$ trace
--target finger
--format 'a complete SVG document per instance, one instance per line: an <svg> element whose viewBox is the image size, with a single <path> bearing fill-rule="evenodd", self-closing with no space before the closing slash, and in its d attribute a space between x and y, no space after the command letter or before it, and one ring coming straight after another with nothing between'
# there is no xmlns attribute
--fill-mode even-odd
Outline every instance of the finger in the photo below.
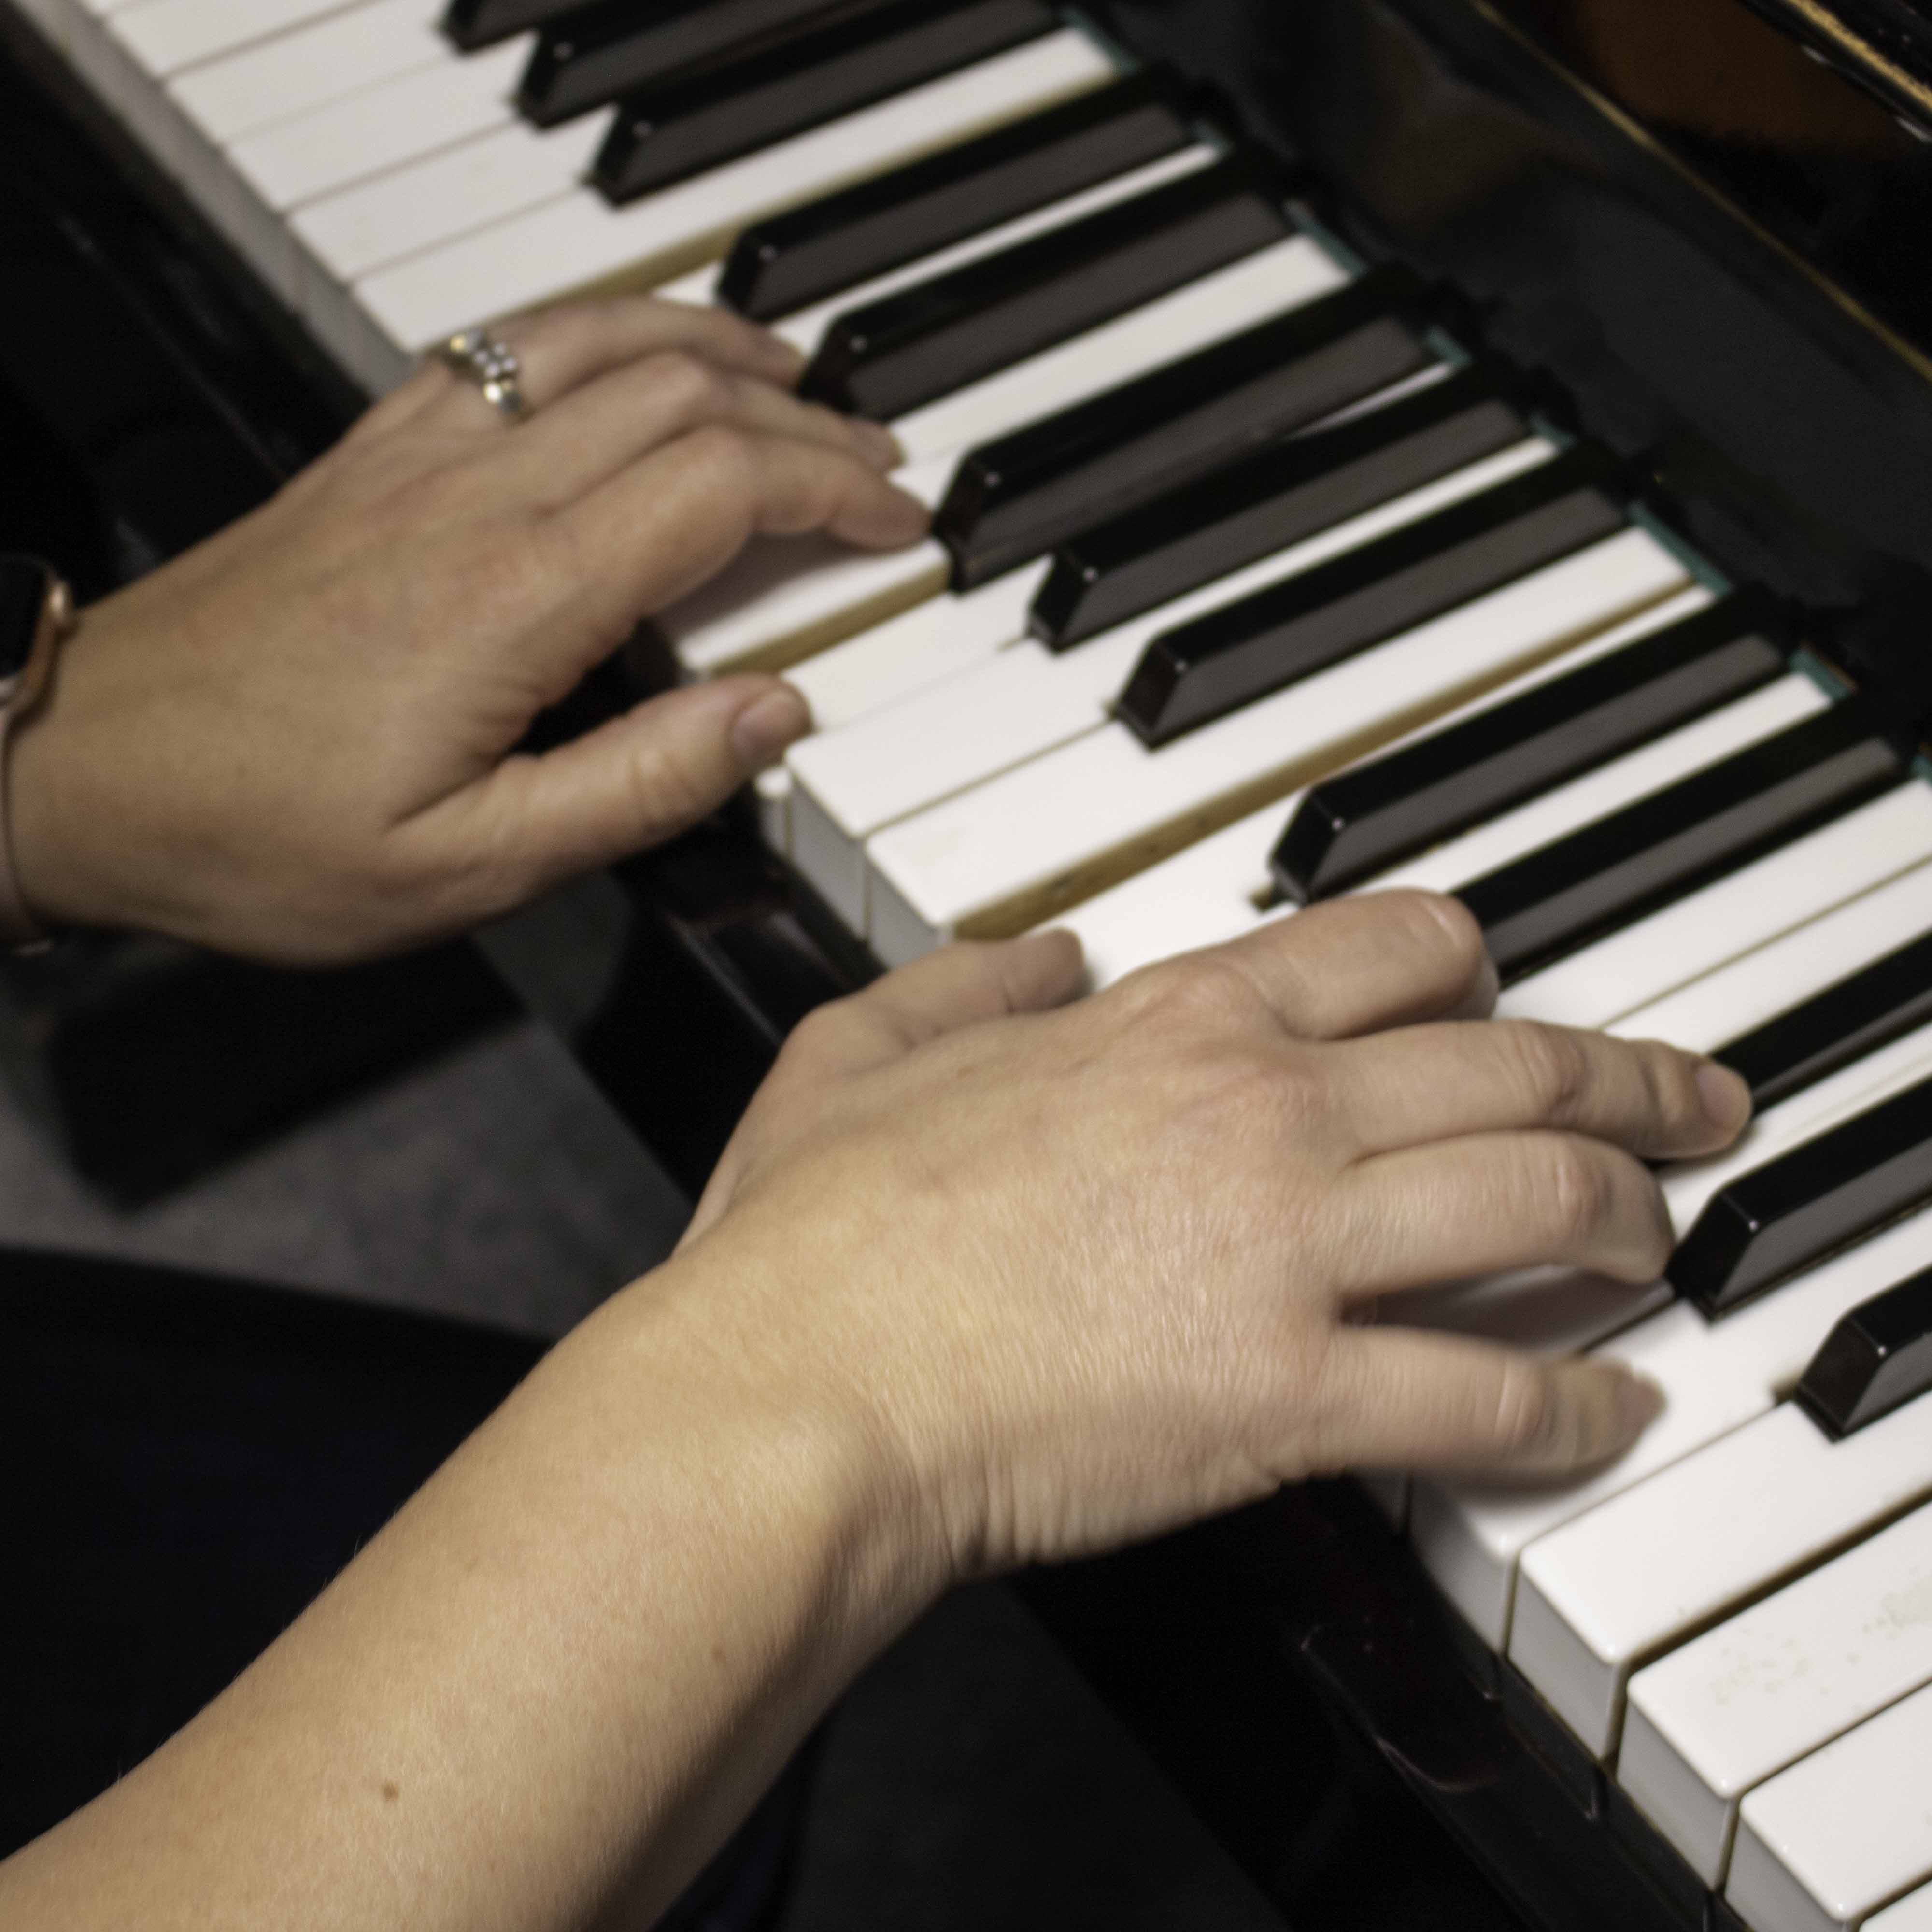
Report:
<svg viewBox="0 0 1932 1932"><path fill-rule="evenodd" d="M1347 1270L1337 1289L1347 1299L1544 1263L1576 1267L1636 1284L1655 1280L1668 1258L1675 1237L1655 1178L1638 1160L1602 1142L1570 1133L1537 1132L1477 1135L1373 1156L1344 1172L1334 1184Z"/></svg>
<svg viewBox="0 0 1932 1932"><path fill-rule="evenodd" d="M817 530L863 548L898 548L922 536L930 522L927 509L855 456L814 444L713 427L698 430L636 461L551 520L563 536L573 585L602 640L622 636L638 619L664 607L718 574L754 534L796 535Z"/></svg>
<svg viewBox="0 0 1932 1932"><path fill-rule="evenodd" d="M1464 1135L1538 1128L1562 1130L1607 1140L1645 1159L1681 1158L1713 1152L1735 1140L1750 1114L1750 1090L1735 1073L1697 1055L1655 1042L1626 1042L1594 1033L1519 1022L1412 1028L1352 1042L1334 1055L1342 1114L1363 1149L1377 1153Z"/></svg>
<svg viewBox="0 0 1932 1932"><path fill-rule="evenodd" d="M628 296L560 306L502 320L491 331L516 350L524 366L525 393L532 407L542 407L598 374L650 355L676 350L698 356L720 368L789 387L801 376L808 358L782 338L722 307L678 302L647 296Z"/></svg>
<svg viewBox="0 0 1932 1932"><path fill-rule="evenodd" d="M1412 1330L1343 1328L1332 1338L1318 1382L1317 1463L1324 1470L1358 1468L1457 1469L1525 1478L1568 1476L1604 1463L1628 1450L1662 1409L1658 1391L1618 1365L1575 1359L1550 1362L1486 1343Z"/></svg>
<svg viewBox="0 0 1932 1932"><path fill-rule="evenodd" d="M1068 932L1054 930L998 944L956 942L884 976L857 994L820 1010L810 1028L800 1029L788 1054L789 1076L820 1082L888 1064L938 1036L998 1018L1052 1010L1079 997L1084 988L1084 963L1078 940Z"/></svg>
<svg viewBox="0 0 1932 1932"><path fill-rule="evenodd" d="M440 362L426 359L404 380L362 414L344 436L340 446L346 447L377 440L397 431L434 402L451 392L458 379Z"/></svg>
<svg viewBox="0 0 1932 1932"><path fill-rule="evenodd" d="M668 351L638 359L589 380L531 420L518 434L488 446L488 471L520 500L544 508L567 504L657 447L692 430L716 425L754 435L788 438L856 458L878 471L890 470L901 459L896 441L884 429L800 400L772 382L722 368L686 351Z"/></svg>
<svg viewBox="0 0 1932 1932"><path fill-rule="evenodd" d="M947 946L881 979L860 993L820 1007L794 1030L746 1122L757 1119L758 1110L794 1090L820 1099L838 1081L890 1063L940 1034L1005 1017L1046 1011L1078 998L1084 990L1084 967L1078 940L1070 932L1054 929L998 944L960 943ZM746 1126L741 1126L720 1157L680 1244L680 1250L701 1238L724 1213L733 1197L748 1156Z"/></svg>
<svg viewBox="0 0 1932 1932"><path fill-rule="evenodd" d="M472 920L518 903L547 886L670 838L708 814L809 728L809 709L795 689L774 678L739 676L686 687L654 698L579 738L539 756L509 758L481 780L428 809L409 826L409 836L434 848L439 864L424 869L464 880L479 901L464 910Z"/></svg>
<svg viewBox="0 0 1932 1932"><path fill-rule="evenodd" d="M518 384L528 408L538 412L596 376L646 356L671 351L693 354L720 368L790 388L803 370L806 358L783 339L723 308L674 302L646 297L620 297L605 301L569 304L510 317L490 326L490 334L514 351L521 365ZM472 384L434 359L378 408L377 430L395 428L411 420L484 431L502 430L505 420Z"/></svg>
<svg viewBox="0 0 1932 1932"><path fill-rule="evenodd" d="M1484 1015L1493 1004L1497 981L1475 920L1457 901L1432 894L1404 891L1328 902L1265 925L1256 932L1196 957L1233 968L1250 984L1285 1029L1299 1038L1330 1040L1427 1020Z"/></svg>

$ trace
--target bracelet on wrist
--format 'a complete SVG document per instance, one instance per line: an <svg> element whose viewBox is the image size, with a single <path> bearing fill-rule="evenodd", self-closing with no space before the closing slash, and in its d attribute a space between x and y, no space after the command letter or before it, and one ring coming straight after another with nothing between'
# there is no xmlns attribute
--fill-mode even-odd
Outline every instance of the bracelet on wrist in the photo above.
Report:
<svg viewBox="0 0 1932 1932"><path fill-rule="evenodd" d="M70 586L48 563L25 553L0 552L0 944L20 950L41 950L51 941L26 903L15 861L8 777L15 728L42 702L51 683L57 651L78 626L78 617Z"/></svg>

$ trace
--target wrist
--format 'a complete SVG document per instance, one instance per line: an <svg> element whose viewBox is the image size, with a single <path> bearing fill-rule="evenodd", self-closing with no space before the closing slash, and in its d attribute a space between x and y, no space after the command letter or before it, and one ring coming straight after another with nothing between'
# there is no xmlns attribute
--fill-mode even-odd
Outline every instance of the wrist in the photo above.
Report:
<svg viewBox="0 0 1932 1932"><path fill-rule="evenodd" d="M634 1394L658 1406L674 1436L698 1445L740 1510L771 1526L810 1597L820 1634L853 1654L826 1660L834 1670L851 1669L928 1606L955 1580L950 1546L934 1530L922 1483L891 1424L817 1350L791 1346L782 1311L806 1299L794 1274L746 1253L739 1244L698 1244L623 1292L607 1312L623 1326Z"/></svg>
<svg viewBox="0 0 1932 1932"><path fill-rule="evenodd" d="M9 840L16 890L28 913L43 928L50 932L88 922L74 910L74 895L66 884L74 868L63 854L65 812L58 796L68 772L64 732L53 721L53 692L41 705L16 727L8 748L4 776Z"/></svg>

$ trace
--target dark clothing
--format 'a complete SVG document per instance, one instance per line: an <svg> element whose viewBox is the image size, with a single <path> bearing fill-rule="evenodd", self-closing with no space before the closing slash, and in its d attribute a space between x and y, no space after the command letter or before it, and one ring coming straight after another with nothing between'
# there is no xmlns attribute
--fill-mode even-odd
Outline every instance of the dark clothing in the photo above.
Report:
<svg viewBox="0 0 1932 1932"><path fill-rule="evenodd" d="M264 1648L526 1372L544 1350L541 1341L450 1320L152 1268L0 1250L0 1856L10 1852L96 1795L178 1728ZM754 1924L782 1882L798 1780L791 1779L697 1891L676 1922L723 1929Z"/></svg>

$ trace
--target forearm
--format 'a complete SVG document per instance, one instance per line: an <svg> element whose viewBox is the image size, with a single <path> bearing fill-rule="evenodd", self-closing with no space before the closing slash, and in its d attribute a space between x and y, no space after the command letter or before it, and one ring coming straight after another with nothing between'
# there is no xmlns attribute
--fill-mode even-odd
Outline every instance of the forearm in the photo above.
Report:
<svg viewBox="0 0 1932 1932"><path fill-rule="evenodd" d="M646 1922L689 1878L854 1670L925 1601L940 1580L904 1532L909 1516L872 1446L814 1400L695 1295L702 1256L683 1260L626 1293L562 1346L273 1648L194 1724L112 1791L0 1870L0 1918L12 1927L404 1927L479 1932Z"/></svg>

